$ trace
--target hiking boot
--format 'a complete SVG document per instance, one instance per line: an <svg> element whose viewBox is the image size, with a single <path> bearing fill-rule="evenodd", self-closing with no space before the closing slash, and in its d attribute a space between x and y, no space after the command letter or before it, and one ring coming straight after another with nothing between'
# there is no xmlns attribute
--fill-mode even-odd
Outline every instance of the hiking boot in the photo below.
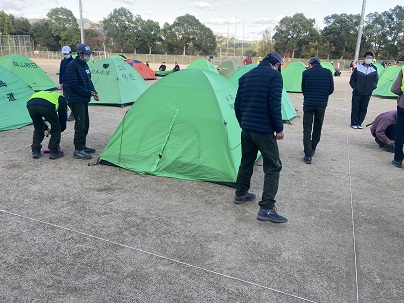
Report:
<svg viewBox="0 0 404 303"><path fill-rule="evenodd" d="M65 155L63 151L59 151L56 153L50 153L49 158L50 159L55 159L63 157Z"/></svg>
<svg viewBox="0 0 404 303"><path fill-rule="evenodd" d="M41 158L41 152L37 150L33 150L32 153L32 158L37 159Z"/></svg>
<svg viewBox="0 0 404 303"><path fill-rule="evenodd" d="M401 168L402 166L402 161L397 161L393 159L391 163L396 167Z"/></svg>
<svg viewBox="0 0 404 303"><path fill-rule="evenodd" d="M254 200L256 197L256 195L251 193L247 193L247 194L240 196L236 196L234 200L234 203L239 204L241 204L245 202Z"/></svg>
<svg viewBox="0 0 404 303"><path fill-rule="evenodd" d="M73 156L73 158L79 159L83 159L88 160L86 159L90 159L93 157L89 154L88 154L83 150L75 150Z"/></svg>
<svg viewBox="0 0 404 303"><path fill-rule="evenodd" d="M88 147L84 146L86 147L83 148L84 152L89 153L94 153L97 151L95 149Z"/></svg>
<svg viewBox="0 0 404 303"><path fill-rule="evenodd" d="M269 221L275 223L285 223L289 220L288 219L278 214L275 207L271 208L268 208L260 207L260 209L257 216L257 220L264 221Z"/></svg>
<svg viewBox="0 0 404 303"><path fill-rule="evenodd" d="M312 159L313 158L309 157L304 156L303 161L307 164L311 164L312 163Z"/></svg>
<svg viewBox="0 0 404 303"><path fill-rule="evenodd" d="M69 118L68 116L67 121L75 121L75 118L73 113L70 113Z"/></svg>

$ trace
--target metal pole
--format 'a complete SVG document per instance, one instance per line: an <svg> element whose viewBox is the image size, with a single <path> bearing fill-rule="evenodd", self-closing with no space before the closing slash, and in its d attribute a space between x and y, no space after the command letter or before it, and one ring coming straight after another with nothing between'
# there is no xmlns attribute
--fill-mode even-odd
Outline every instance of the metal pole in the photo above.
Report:
<svg viewBox="0 0 404 303"><path fill-rule="evenodd" d="M82 14L82 0L79 0L79 4L80 20L80 29L81 39L81 43L83 44L85 43L84 34L84 30Z"/></svg>
<svg viewBox="0 0 404 303"><path fill-rule="evenodd" d="M359 27L357 40L355 52L354 59L355 63L356 62L358 61L360 48L361 40L363 29L363 24L365 12L366 0L363 0L361 16Z"/></svg>

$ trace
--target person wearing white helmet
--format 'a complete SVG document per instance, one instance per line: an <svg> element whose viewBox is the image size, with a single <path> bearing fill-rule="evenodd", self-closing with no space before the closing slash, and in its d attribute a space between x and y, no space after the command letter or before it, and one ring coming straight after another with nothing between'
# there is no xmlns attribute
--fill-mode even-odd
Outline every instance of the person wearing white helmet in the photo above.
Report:
<svg viewBox="0 0 404 303"><path fill-rule="evenodd" d="M68 90L67 86L64 85L65 79L65 73L67 65L72 61L73 61L71 48L68 46L63 46L61 52L64 58L62 59L60 63L59 74L59 82L60 88L65 99L68 101L71 112L67 120L70 121L74 121L74 115L72 109L72 107L68 100Z"/></svg>

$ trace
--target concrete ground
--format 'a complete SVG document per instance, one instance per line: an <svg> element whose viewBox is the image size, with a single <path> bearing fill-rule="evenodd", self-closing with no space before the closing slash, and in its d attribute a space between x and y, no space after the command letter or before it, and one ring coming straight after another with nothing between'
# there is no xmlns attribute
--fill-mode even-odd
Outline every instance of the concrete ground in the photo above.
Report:
<svg viewBox="0 0 404 303"><path fill-rule="evenodd" d="M285 139L279 143L283 167L277 200L278 211L289 219L287 225L256 221L258 207L256 202L237 205L233 203L234 189L215 184L141 175L115 167L94 164L128 108L91 106L88 145L97 149L94 160L88 161L73 159L73 122L69 122L60 142L67 156L51 161L46 157L36 160L31 158L32 125L15 130L0 132L1 201L0 206L0 302L39 302L68 303L91 302L324 302L404 302L403 181L404 171L391 165L392 154L379 149L368 129L354 130L349 127L351 89L348 72L335 79L336 91L330 98L325 119L322 138L312 164L303 163L302 128L302 94L289 94L300 116L292 120L292 125L285 125ZM395 100L372 97L365 123L370 123L377 114L395 108ZM256 165L250 190L260 196L263 184L262 166ZM39 65L55 80L59 61L37 60Z"/></svg>

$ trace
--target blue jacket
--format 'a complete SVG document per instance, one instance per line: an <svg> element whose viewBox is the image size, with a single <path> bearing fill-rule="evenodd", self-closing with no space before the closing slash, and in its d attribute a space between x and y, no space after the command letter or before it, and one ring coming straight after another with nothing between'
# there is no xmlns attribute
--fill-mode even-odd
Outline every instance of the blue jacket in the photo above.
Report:
<svg viewBox="0 0 404 303"><path fill-rule="evenodd" d="M59 84L64 84L65 82L65 74L66 68L69 63L73 61L73 58L71 57L67 59L65 58L62 60L61 61L59 71Z"/></svg>
<svg viewBox="0 0 404 303"><path fill-rule="evenodd" d="M333 94L334 88L334 83L332 74L330 70L322 67L320 64L313 64L312 67L302 72L302 82L301 86L304 97L304 106L326 107L328 102L329 95Z"/></svg>
<svg viewBox="0 0 404 303"><path fill-rule="evenodd" d="M268 61L264 60L255 68L248 72L239 79L239 85L235 101L235 113L241 128L248 131L263 134L267 134L276 132L278 133L283 131L283 124L281 110L281 104L283 85L281 73L270 66Z"/></svg>
<svg viewBox="0 0 404 303"><path fill-rule="evenodd" d="M372 64L368 66L361 64L356 67L351 75L349 84L353 89L353 95L365 95L370 96L377 85L378 77L377 68Z"/></svg>
<svg viewBox="0 0 404 303"><path fill-rule="evenodd" d="M69 102L74 103L89 103L91 99L92 92L96 92L93 84L91 80L91 75L90 70L86 62L79 59L79 56L78 56L67 66L66 71L65 83L68 87L69 93Z"/></svg>

